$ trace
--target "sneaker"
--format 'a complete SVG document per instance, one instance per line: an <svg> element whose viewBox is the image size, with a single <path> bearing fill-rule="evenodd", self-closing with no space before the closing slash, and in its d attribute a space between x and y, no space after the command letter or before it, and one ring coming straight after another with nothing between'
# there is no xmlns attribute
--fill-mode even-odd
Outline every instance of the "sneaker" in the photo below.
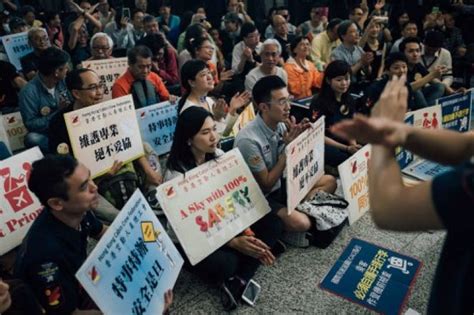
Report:
<svg viewBox="0 0 474 315"><path fill-rule="evenodd" d="M287 248L285 244L280 240L277 240L277 241L271 250L272 254L276 257L278 257L283 253L285 252Z"/></svg>
<svg viewBox="0 0 474 315"><path fill-rule="evenodd" d="M230 311L236 309L240 300L246 284L244 280L236 276L225 280L221 287L221 301L225 311Z"/></svg>

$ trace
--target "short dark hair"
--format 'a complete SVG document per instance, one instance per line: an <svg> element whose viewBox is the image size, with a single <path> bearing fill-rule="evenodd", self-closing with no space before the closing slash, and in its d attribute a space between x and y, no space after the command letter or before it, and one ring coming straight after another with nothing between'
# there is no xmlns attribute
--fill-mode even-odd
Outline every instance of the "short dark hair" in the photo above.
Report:
<svg viewBox="0 0 474 315"><path fill-rule="evenodd" d="M241 29L240 34L242 39L246 37L251 33L255 32L257 29L257 28L253 23L245 22L241 27Z"/></svg>
<svg viewBox="0 0 474 315"><path fill-rule="evenodd" d="M400 52L395 52L388 55L385 61L385 69L387 69L388 70L394 63L399 61L403 62L408 63L408 61L404 53Z"/></svg>
<svg viewBox="0 0 474 315"><path fill-rule="evenodd" d="M406 38L400 43L399 47L399 51L403 53L405 52L406 45L410 43L417 43L420 47L421 49L421 44L420 40L416 37L409 37L407 38Z"/></svg>
<svg viewBox="0 0 474 315"><path fill-rule="evenodd" d="M155 17L151 15L147 14L148 15L145 15L143 19L143 23L146 24L151 22L156 21Z"/></svg>
<svg viewBox="0 0 474 315"><path fill-rule="evenodd" d="M188 50L192 58L196 58L196 56L197 50L201 48L205 41L207 41L211 42L209 38L197 37L198 38L194 38L190 43L190 49L192 50Z"/></svg>
<svg viewBox="0 0 474 315"><path fill-rule="evenodd" d="M404 30L409 24L413 24L417 26L418 28L418 25L416 21L414 20L410 20L402 24L401 29L402 30Z"/></svg>
<svg viewBox="0 0 474 315"><path fill-rule="evenodd" d="M287 86L285 82L278 76L274 75L270 75L262 78L256 82L252 90L252 96L255 103L257 105L261 103L267 103L271 101L271 95L272 91L281 89Z"/></svg>
<svg viewBox="0 0 474 315"><path fill-rule="evenodd" d="M152 58L152 54L151 50L147 47L143 45L139 45L130 49L127 54L128 62L129 65L133 65L137 62L137 58L140 57L145 59L148 58Z"/></svg>
<svg viewBox="0 0 474 315"><path fill-rule="evenodd" d="M346 35L347 32L350 27L356 23L350 20L343 20L339 25L337 33L338 33L338 36L342 42L342 36Z"/></svg>
<svg viewBox="0 0 474 315"><path fill-rule="evenodd" d="M78 165L78 161L70 155L49 155L33 163L31 173L28 182L28 187L38 198L42 204L46 206L49 199L57 197L65 200L69 200L68 191L69 188L66 182L66 179L71 176Z"/></svg>
<svg viewBox="0 0 474 315"><path fill-rule="evenodd" d="M434 48L439 48L443 47L444 42L445 38L443 33L439 31L435 30L431 30L433 31L429 31L425 34L424 43L425 45Z"/></svg>
<svg viewBox="0 0 474 315"><path fill-rule="evenodd" d="M21 15L24 16L29 13L32 12L34 15L36 12L36 11L34 7L30 5L25 5L21 7L20 10Z"/></svg>
<svg viewBox="0 0 474 315"><path fill-rule="evenodd" d="M141 13L145 14L146 12L145 13L142 9L136 8L132 11L131 18L132 16L132 20L137 13Z"/></svg>
<svg viewBox="0 0 474 315"><path fill-rule="evenodd" d="M52 74L59 68L65 65L70 61L70 57L68 53L61 49L54 47L49 47L41 53L39 57L38 68L39 73L43 75L48 76Z"/></svg>
<svg viewBox="0 0 474 315"><path fill-rule="evenodd" d="M149 34L143 38L138 42L138 46L143 45L147 47L151 50L153 56L157 55L160 49L164 48L166 46L163 35L158 34Z"/></svg>
<svg viewBox="0 0 474 315"><path fill-rule="evenodd" d="M339 18L335 18L330 20L327 26L327 30L330 30L331 31L337 26L341 23L342 23L343 20Z"/></svg>
<svg viewBox="0 0 474 315"><path fill-rule="evenodd" d="M65 80L66 84L67 87L69 91L82 89L83 85L83 81L81 75L82 73L89 72L89 71L94 72L92 69L86 68L82 68L78 69L74 69L68 72L68 73Z"/></svg>

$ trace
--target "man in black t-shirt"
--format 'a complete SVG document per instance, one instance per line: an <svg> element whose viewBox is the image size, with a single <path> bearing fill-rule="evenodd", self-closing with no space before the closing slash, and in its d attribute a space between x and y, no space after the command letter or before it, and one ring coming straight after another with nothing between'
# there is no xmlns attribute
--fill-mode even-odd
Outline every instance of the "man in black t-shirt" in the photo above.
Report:
<svg viewBox="0 0 474 315"><path fill-rule="evenodd" d="M445 94L445 87L438 79L449 70L442 66L434 68L430 73L421 63L421 44L418 38L412 37L404 39L400 45L400 52L404 53L407 59L408 63L407 81L411 86L414 92L416 107L418 108L427 107L435 105L437 99L441 97Z"/></svg>
<svg viewBox="0 0 474 315"><path fill-rule="evenodd" d="M28 185L30 189L38 198L45 207L33 224L23 242L16 261L15 274L30 286L39 302L49 315L72 314L82 310L81 314L101 314L75 278L75 274L87 258L87 238L92 237L98 240L108 228L102 225L90 211L98 206L99 195L97 187L91 179L89 170L83 165L69 155L61 156L57 155L47 157L33 163Z"/></svg>
<svg viewBox="0 0 474 315"><path fill-rule="evenodd" d="M366 95L366 99L364 103L366 107L361 109L359 110L365 113L370 113L370 111L379 99L386 85L391 78L395 76L400 77L407 74L408 67L407 63L407 59L404 54L400 53L391 53L387 58L385 62L385 73L382 78L372 83L367 89L365 95ZM408 110L414 110L418 109L416 106L413 93L410 84L406 83L408 91Z"/></svg>
<svg viewBox="0 0 474 315"><path fill-rule="evenodd" d="M436 272L427 313L432 314L474 314L474 226L474 139L474 133L459 133L443 129L427 129L417 128L403 123L406 107L406 94L405 79L396 78L387 84L378 104L372 112L373 117L369 118L359 116L353 120L343 122L333 127L332 131L342 137L355 138L359 141L373 144L371 158L369 165L369 196L373 219L379 227L397 231L420 231L438 229L447 229L447 234ZM395 148L401 146L416 154L435 162L457 166L453 169L437 176L433 179L408 187L403 184L400 168L395 157Z"/></svg>

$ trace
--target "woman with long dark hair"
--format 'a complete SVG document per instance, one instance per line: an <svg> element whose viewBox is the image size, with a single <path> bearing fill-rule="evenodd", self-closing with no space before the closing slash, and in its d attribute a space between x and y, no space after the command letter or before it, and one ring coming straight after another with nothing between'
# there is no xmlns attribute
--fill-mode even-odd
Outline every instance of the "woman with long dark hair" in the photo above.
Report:
<svg viewBox="0 0 474 315"><path fill-rule="evenodd" d="M178 112L181 113L186 109L193 106L202 107L213 114L217 124L219 133L225 136L230 133L238 118L240 110L250 102L250 93L246 92L241 93L237 93L233 96L228 105L225 100L220 98L216 101L206 95L215 88L214 79L207 63L201 60L190 60L184 64L181 70L181 82L184 92L178 104Z"/></svg>
<svg viewBox="0 0 474 315"><path fill-rule="evenodd" d="M246 284L253 276L260 265L271 265L275 259L272 249L275 253L278 238L281 234L282 226L280 219L275 214L268 214L243 233L231 239L228 243L217 250L193 267L187 262L185 266L210 283L220 286L223 306L227 310L234 309L240 299ZM169 180L187 172L200 165L212 160L219 164L219 156L224 153L217 148L219 137L216 124L211 113L203 108L195 106L191 106L182 112L179 116L172 146L167 163L167 169L165 173L165 180ZM174 233L170 231L172 238Z"/></svg>
<svg viewBox="0 0 474 315"><path fill-rule="evenodd" d="M351 119L356 110L355 101L349 92L349 88L351 81L351 67L346 61L336 60L327 65L322 86L319 95L315 96L310 105L311 119L314 121L325 115L326 138L325 143L326 143L325 158L328 165L337 166L351 155L355 153L361 146L354 141L348 142L338 138L329 131L329 128L336 123L344 119Z"/></svg>

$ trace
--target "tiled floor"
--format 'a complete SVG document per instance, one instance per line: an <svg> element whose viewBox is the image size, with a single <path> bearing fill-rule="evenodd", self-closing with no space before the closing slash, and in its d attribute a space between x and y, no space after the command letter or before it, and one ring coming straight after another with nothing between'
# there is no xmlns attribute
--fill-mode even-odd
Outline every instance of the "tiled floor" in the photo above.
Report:
<svg viewBox="0 0 474 315"><path fill-rule="evenodd" d="M423 265L408 300L407 306L421 313L425 313L432 279L445 233L439 232L407 233L396 233L377 229L371 219L370 214L367 214L352 226L346 226L331 246L324 250L313 247L306 249L291 248L280 257L274 266L260 268L256 275L255 280L262 286L262 291L256 306L252 308L243 304L233 313L238 314L338 314L369 314L373 312L363 307L320 289L318 285L350 240L355 237L363 239L417 258L422 261ZM172 314L209 314L224 313L220 303L218 291L208 286L199 279L183 270L175 288L175 302L172 309Z"/></svg>

